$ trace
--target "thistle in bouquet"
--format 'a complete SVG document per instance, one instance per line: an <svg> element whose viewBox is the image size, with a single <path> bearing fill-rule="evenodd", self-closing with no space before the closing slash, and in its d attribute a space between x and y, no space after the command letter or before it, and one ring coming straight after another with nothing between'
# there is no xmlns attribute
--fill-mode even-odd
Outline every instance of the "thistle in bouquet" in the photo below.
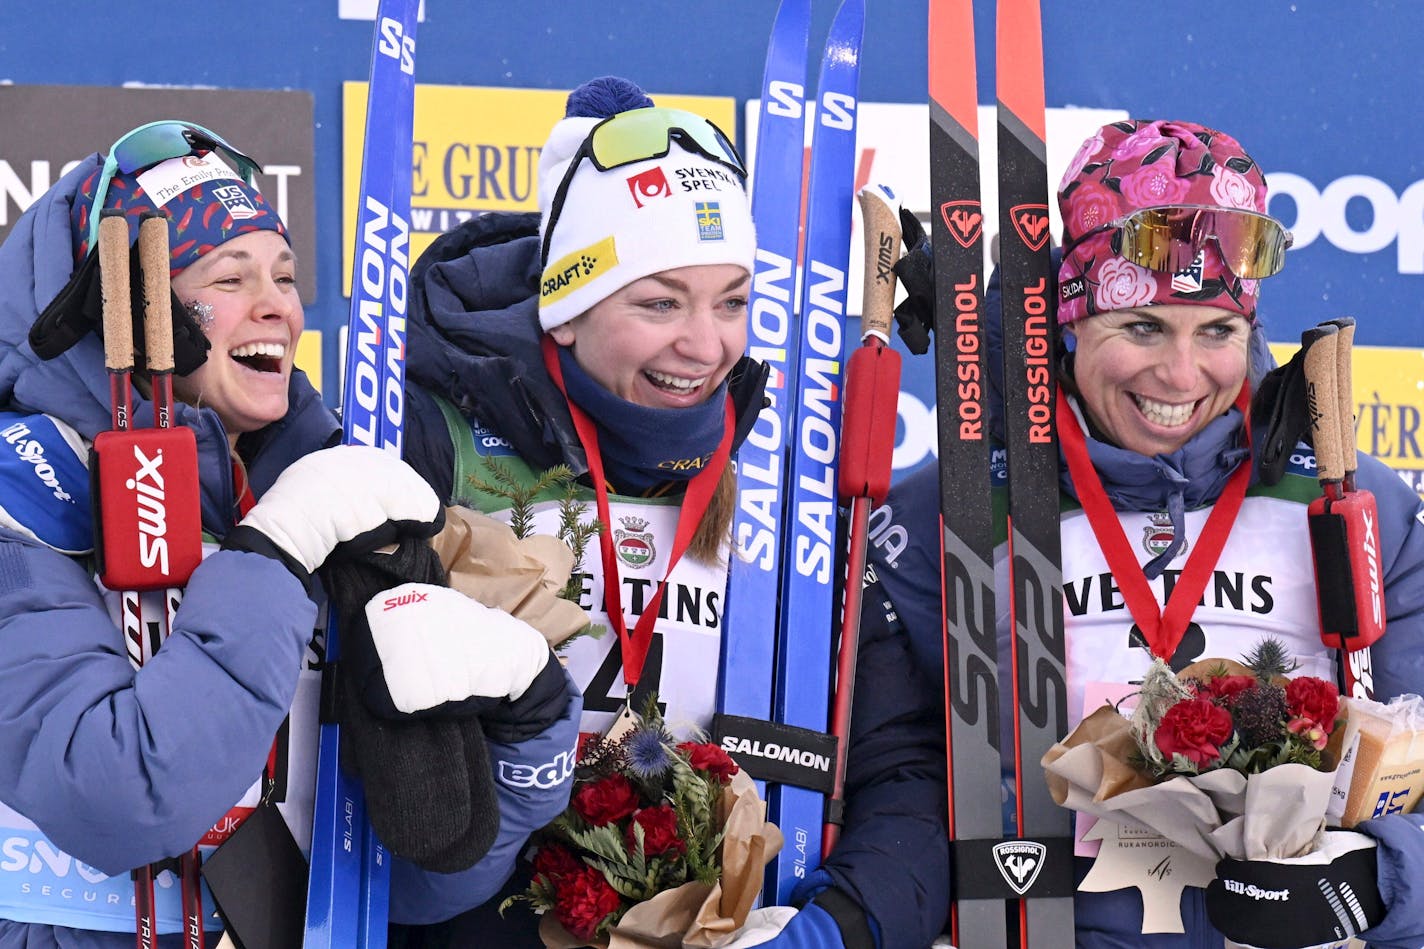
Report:
<svg viewBox="0 0 1424 949"><path fill-rule="evenodd" d="M597 735L581 745L569 808L535 837L534 875L527 890L505 902L526 901L543 917L539 933L548 947L593 945L617 947L635 940L712 946L739 930L759 891L763 867L781 846L780 832L764 820L764 808L751 781L719 746L702 741L676 741L664 724L653 696L637 723L615 739Z"/></svg>
<svg viewBox="0 0 1424 949"><path fill-rule="evenodd" d="M1213 862L1227 856L1239 859L1280 859L1309 852L1323 826L1337 764L1331 739L1341 735L1342 700L1333 684L1311 676L1289 677L1297 665L1279 641L1266 638L1238 661L1208 658L1175 673L1160 659L1152 660L1130 717L1107 705L1087 717L1043 758L1051 791L1061 805L1124 825L1150 830Z"/></svg>

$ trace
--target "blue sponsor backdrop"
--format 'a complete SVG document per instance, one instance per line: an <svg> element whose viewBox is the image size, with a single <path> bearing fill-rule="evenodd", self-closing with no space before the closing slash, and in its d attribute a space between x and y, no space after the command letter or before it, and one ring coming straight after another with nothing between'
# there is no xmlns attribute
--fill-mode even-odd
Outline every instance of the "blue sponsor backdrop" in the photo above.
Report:
<svg viewBox="0 0 1424 949"><path fill-rule="evenodd" d="M1096 0L1089 4L1046 1L1044 15L1048 105L1125 109L1135 115L1191 119L1226 129L1241 138L1270 175L1280 194L1270 205L1299 235L1286 272L1265 286L1261 310L1277 341L1289 341L1318 320L1348 313L1359 318L1358 344L1424 347L1424 139L1417 102L1424 75L1424 18L1414 0L1352 0L1348 5L1311 0L1199 0L1191 4L1145 4L1137 0ZM309 310L309 326L334 331L346 318L340 275L341 82L367 78L372 32L370 21L355 19L364 0L251 0L235 7L152 0L130 13L111 3L50 0L40 16L29 3L0 4L0 80L31 84L174 85L307 90L316 101L317 301ZM428 0L419 36L418 82L566 89L597 73L618 72L658 91L756 97L775 0L652 0L504 3ZM925 7L914 0L871 0L862 71L863 100L922 103L925 96ZM975 2L981 89L991 90L993 3ZM834 4L817 0L812 41L825 33ZM933 392L915 366L906 387L929 404Z"/></svg>

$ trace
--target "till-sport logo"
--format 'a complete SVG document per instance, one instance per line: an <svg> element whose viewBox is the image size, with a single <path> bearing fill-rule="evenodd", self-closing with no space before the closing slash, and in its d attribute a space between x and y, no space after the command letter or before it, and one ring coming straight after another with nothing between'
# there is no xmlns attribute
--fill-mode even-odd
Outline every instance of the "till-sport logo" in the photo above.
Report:
<svg viewBox="0 0 1424 949"><path fill-rule="evenodd" d="M1046 848L1043 844L1032 841L1010 841L994 845L991 850L995 863L1004 879L1013 890L1021 896L1028 891L1036 880L1042 868L1046 854Z"/></svg>

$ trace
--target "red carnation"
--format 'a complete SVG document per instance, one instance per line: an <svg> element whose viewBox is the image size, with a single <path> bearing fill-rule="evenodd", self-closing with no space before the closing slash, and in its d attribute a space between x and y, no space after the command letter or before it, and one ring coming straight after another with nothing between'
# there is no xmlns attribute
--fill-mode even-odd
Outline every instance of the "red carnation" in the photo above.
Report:
<svg viewBox="0 0 1424 949"><path fill-rule="evenodd" d="M1223 675L1208 679L1198 691L1198 696L1203 698L1215 699L1229 705L1231 700L1239 694L1256 686L1258 680L1252 675Z"/></svg>
<svg viewBox="0 0 1424 949"><path fill-rule="evenodd" d="M1230 738L1233 732L1233 723L1229 713L1207 699L1197 698L1178 702L1166 711L1154 735L1156 746L1169 758L1179 753L1200 768L1214 763L1221 757L1220 746Z"/></svg>
<svg viewBox="0 0 1424 949"><path fill-rule="evenodd" d="M1315 677L1303 676L1290 681L1286 688L1286 700L1290 718L1287 727L1292 732L1304 736L1318 748L1323 748L1327 743L1339 711L1339 693L1333 684Z"/></svg>
<svg viewBox="0 0 1424 949"><path fill-rule="evenodd" d="M583 785L573 795L571 805L578 814L594 826L604 826L629 816L638 808L640 801L637 793L627 778L621 774L614 774L598 781Z"/></svg>
<svg viewBox="0 0 1424 949"><path fill-rule="evenodd" d="M585 867L567 847L555 842L550 842L542 846L536 853L532 862L535 873L542 876L556 889L560 887L565 878L579 873Z"/></svg>
<svg viewBox="0 0 1424 949"><path fill-rule="evenodd" d="M683 742L677 746L679 750L687 754L691 766L695 769L705 771L717 778L722 785L728 783L734 775L740 771L739 767L721 747L712 743Z"/></svg>
<svg viewBox="0 0 1424 949"><path fill-rule="evenodd" d="M666 803L655 807L644 808L636 813L626 832L628 844L630 851L636 851L635 825L642 827L644 836L643 852L648 858L671 852L686 853L686 843L678 837L676 811Z"/></svg>
<svg viewBox="0 0 1424 949"><path fill-rule="evenodd" d="M553 910L557 919L574 937L585 940L592 940L599 926L608 915L620 909L622 904L619 894L611 887L601 872L591 867L586 867L577 874L566 878L558 889Z"/></svg>

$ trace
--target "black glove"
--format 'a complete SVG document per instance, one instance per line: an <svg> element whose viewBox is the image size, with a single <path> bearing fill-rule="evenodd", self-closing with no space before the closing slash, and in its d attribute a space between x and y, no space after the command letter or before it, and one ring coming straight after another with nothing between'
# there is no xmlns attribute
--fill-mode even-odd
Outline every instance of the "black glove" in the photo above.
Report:
<svg viewBox="0 0 1424 949"><path fill-rule="evenodd" d="M903 206L900 210L902 237L907 252L892 266L907 294L906 298L894 309L899 335L911 352L920 356L928 350L934 319L934 265L930 239L916 216Z"/></svg>
<svg viewBox="0 0 1424 949"><path fill-rule="evenodd" d="M66 285L31 326L28 337L31 347L40 359L51 359L65 352L91 331L102 338L103 316L99 254L93 251L85 258ZM193 372L205 362L210 344L204 332L175 294L170 293L173 329L174 371L179 376ZM145 314L140 264L136 243L130 247L130 287L135 357L137 366L146 366L146 335L144 331Z"/></svg>
<svg viewBox="0 0 1424 949"><path fill-rule="evenodd" d="M1375 840L1350 830L1325 832L1321 848L1303 857L1277 861L1253 861L1221 860L1216 867L1217 878L1206 888L1206 909L1211 923L1230 940L1260 949L1297 949L1348 939L1378 924L1386 913L1377 883Z"/></svg>

